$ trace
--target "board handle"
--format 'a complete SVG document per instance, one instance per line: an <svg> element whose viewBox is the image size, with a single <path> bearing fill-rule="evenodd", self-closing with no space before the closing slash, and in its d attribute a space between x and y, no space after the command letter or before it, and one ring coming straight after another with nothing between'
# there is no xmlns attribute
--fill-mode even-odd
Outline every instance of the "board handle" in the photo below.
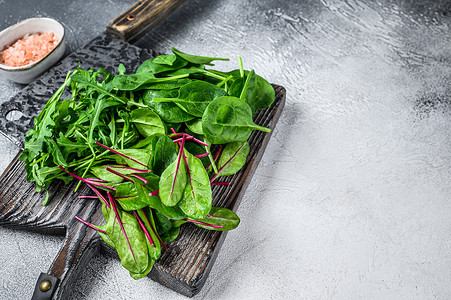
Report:
<svg viewBox="0 0 451 300"><path fill-rule="evenodd" d="M74 220L67 229L64 244L56 257L47 273L42 273L37 281L33 295L31 300L36 300L67 299L72 291L80 272L100 250L101 238L97 232L80 222ZM93 201L83 208L80 217L89 220L94 223L99 222L102 218L99 201Z"/></svg>
<svg viewBox="0 0 451 300"><path fill-rule="evenodd" d="M145 1L139 1L125 11L119 16L110 22L107 26L107 32L111 33L126 41L135 42L147 32L157 25L184 3L187 0L149 0Z"/></svg>

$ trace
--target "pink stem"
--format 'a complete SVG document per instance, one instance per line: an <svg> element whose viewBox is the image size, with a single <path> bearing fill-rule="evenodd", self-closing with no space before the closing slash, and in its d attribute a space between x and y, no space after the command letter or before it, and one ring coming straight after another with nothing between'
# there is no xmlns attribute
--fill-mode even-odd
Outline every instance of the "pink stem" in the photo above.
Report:
<svg viewBox="0 0 451 300"><path fill-rule="evenodd" d="M158 234L158 232L156 232L152 226L152 225L147 217L147 216L144 210L142 209L141 208L141 213L142 211L144 215L148 224L149 224L152 230L156 235L161 244L165 250L168 250L168 248L165 244L164 242Z"/></svg>
<svg viewBox="0 0 451 300"><path fill-rule="evenodd" d="M94 143L114 153L131 160L147 168L148 168L148 166L140 162L133 158L119 152L98 142L96 142Z"/></svg>
<svg viewBox="0 0 451 300"><path fill-rule="evenodd" d="M95 230L104 233L102 234L107 234L106 231L102 230L99 228L98 228L91 224L83 220L77 216L75 216L76 219L89 227Z"/></svg>
<svg viewBox="0 0 451 300"><path fill-rule="evenodd" d="M150 197L157 195L159 192L159 190L158 189L150 193L149 194Z"/></svg>
<svg viewBox="0 0 451 300"><path fill-rule="evenodd" d="M151 245L151 246L155 246L155 245L147 229L143 223L141 219L137 213L136 211L133 211L135 215L135 216L144 232L149 241Z"/></svg>
<svg viewBox="0 0 451 300"><path fill-rule="evenodd" d="M88 180L85 179L77 175L66 170L61 166L58 166L60 169L77 179L82 181L83 182L87 184L89 184L97 186L102 187L115 191L117 189L101 184Z"/></svg>
<svg viewBox="0 0 451 300"><path fill-rule="evenodd" d="M184 219L189 222L198 224L211 227L216 228L223 228L223 226L218 225L214 225L198 221L189 219Z"/></svg>
<svg viewBox="0 0 451 300"><path fill-rule="evenodd" d="M130 251L136 263L136 259L130 243L129 239L122 222L118 213L117 208L115 204L114 198L112 197L111 193L107 192L109 200L115 214L116 218L118 221L122 231L126 239L129 246Z"/></svg>
<svg viewBox="0 0 451 300"><path fill-rule="evenodd" d="M144 182L144 184L148 184L148 181L144 178L143 177L136 174L132 174L130 175Z"/></svg>
<svg viewBox="0 0 451 300"><path fill-rule="evenodd" d="M80 199L98 199L98 196L81 195L77 197Z"/></svg>
<svg viewBox="0 0 451 300"><path fill-rule="evenodd" d="M211 184L212 186L219 185L226 185L226 186L230 185L230 182L212 182Z"/></svg>
<svg viewBox="0 0 451 300"><path fill-rule="evenodd" d="M225 167L230 163L230 161L234 158L244 145L244 143L229 159L218 171L218 173L213 176L210 181L211 182L213 182L216 178L219 173L220 175L220 173L224 168Z"/></svg>
<svg viewBox="0 0 451 300"><path fill-rule="evenodd" d="M108 167L106 167L106 170L124 179L128 181L133 182L133 180L132 180L126 176L118 172L113 170Z"/></svg>
<svg viewBox="0 0 451 300"><path fill-rule="evenodd" d="M209 156L208 155L210 154L207 152L202 154L196 155L194 156L198 158Z"/></svg>
<svg viewBox="0 0 451 300"><path fill-rule="evenodd" d="M110 205L106 199L97 189L92 186L93 185L88 184L88 188L89 187L95 192L99 199L101 199L106 206L109 207L110 207Z"/></svg>

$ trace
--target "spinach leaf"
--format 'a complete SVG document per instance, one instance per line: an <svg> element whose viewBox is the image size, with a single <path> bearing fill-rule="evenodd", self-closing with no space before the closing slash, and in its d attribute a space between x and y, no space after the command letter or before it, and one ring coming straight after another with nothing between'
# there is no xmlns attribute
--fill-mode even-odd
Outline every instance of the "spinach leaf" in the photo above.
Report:
<svg viewBox="0 0 451 300"><path fill-rule="evenodd" d="M195 118L195 119L187 121L185 121L185 123L188 129L192 132L196 134L203 135L202 126L202 119L200 118Z"/></svg>
<svg viewBox="0 0 451 300"><path fill-rule="evenodd" d="M141 135L145 137L156 136L164 135L166 131L164 123L158 115L151 110L146 108L139 108L141 109L136 109L131 112L131 122L135 125L137 129L141 134Z"/></svg>
<svg viewBox="0 0 451 300"><path fill-rule="evenodd" d="M209 104L202 117L202 129L206 138L214 144L223 144L238 141L246 141L253 130L260 130L266 132L270 132L270 129L254 124L252 117L252 110L246 103L235 97L224 96L215 99Z"/></svg>
<svg viewBox="0 0 451 300"><path fill-rule="evenodd" d="M177 57L174 55L160 55L156 57L152 60L153 63L158 64L172 66L174 63Z"/></svg>
<svg viewBox="0 0 451 300"><path fill-rule="evenodd" d="M207 82L201 81L195 81L185 85L180 88L178 98L156 98L152 100L155 102L174 102L181 108L189 114L198 117L202 117L203 113L210 102L219 97L227 95L227 93L221 88L213 84Z"/></svg>
<svg viewBox="0 0 451 300"><path fill-rule="evenodd" d="M169 123L180 123L188 121L193 119L196 117L189 114L183 110L173 102L153 102L153 99L158 98L173 98L178 96L178 90L165 91L167 90L161 91L148 90L143 93L142 100L144 104L148 106L166 122Z"/></svg>
<svg viewBox="0 0 451 300"><path fill-rule="evenodd" d="M172 65L163 64L154 62L155 58L144 61L138 68L136 72L136 74L144 73L157 74L162 73L168 71L173 71L185 67L188 63L189 62L179 57L176 57L176 58L172 64ZM159 60L156 61L159 62Z"/></svg>
<svg viewBox="0 0 451 300"><path fill-rule="evenodd" d="M228 61L230 60L227 58L208 57L193 55L187 54L182 52L182 51L175 49L177 48L172 47L171 49L173 53L179 57L180 57L189 62L195 64L204 64L211 65L211 62L215 60Z"/></svg>
<svg viewBox="0 0 451 300"><path fill-rule="evenodd" d="M245 77L240 77L240 70L235 70L227 73L237 79L232 83L229 92L230 95L240 98L246 101L253 111L260 110L264 109L268 107L274 102L275 98L275 92L273 87L263 78L258 75L253 71L245 71Z"/></svg>

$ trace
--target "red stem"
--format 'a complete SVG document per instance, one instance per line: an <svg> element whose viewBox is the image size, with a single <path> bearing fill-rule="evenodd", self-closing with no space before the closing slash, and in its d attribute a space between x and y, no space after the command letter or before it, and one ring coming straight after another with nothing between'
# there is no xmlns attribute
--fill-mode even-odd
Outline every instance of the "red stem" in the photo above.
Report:
<svg viewBox="0 0 451 300"><path fill-rule="evenodd" d="M116 191L116 189L105 185L101 184L88 180L85 179L77 175L66 170L61 166L58 166L60 169L77 179L82 181L83 182L87 184L89 184L97 186L106 188L111 190Z"/></svg>
<svg viewBox="0 0 451 300"><path fill-rule="evenodd" d="M133 158L119 152L98 142L96 142L94 143L114 153L131 160L147 168L148 170L148 166L140 162Z"/></svg>
<svg viewBox="0 0 451 300"><path fill-rule="evenodd" d="M133 211L140 225L149 241L151 245L151 246L155 246L155 245L147 229L143 223L141 219L137 213L136 211Z"/></svg>
<svg viewBox="0 0 451 300"><path fill-rule="evenodd" d="M75 216L76 219L89 227L97 231L101 232L105 234L107 234L106 231L102 230L99 228L98 228L91 224L83 220L77 216Z"/></svg>

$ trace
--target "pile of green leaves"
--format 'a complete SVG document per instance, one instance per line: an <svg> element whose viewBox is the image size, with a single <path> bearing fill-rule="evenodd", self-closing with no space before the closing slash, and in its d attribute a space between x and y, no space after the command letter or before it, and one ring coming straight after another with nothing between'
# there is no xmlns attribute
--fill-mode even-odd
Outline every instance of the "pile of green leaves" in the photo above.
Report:
<svg viewBox="0 0 451 300"><path fill-rule="evenodd" d="M68 74L64 83L49 100L39 115L34 120L34 126L25 137L25 149L20 159L26 163L27 180L35 182L37 191L46 190L55 178L67 182L75 179L88 185L96 196L79 196L83 198L95 198L101 201L105 225L93 225L77 217L78 220L98 231L104 241L117 250L122 264L135 279L146 276L166 245L178 236L181 225L188 222L209 230L232 230L239 224L239 217L229 209L212 206L212 186L230 184L216 181L220 176L233 175L243 167L250 150L247 140L253 130L271 131L254 123L253 118L255 111L268 107L274 100L274 90L268 82L253 71L245 71L240 60L240 69L224 72L205 68L213 65L211 61L228 59L190 55L173 48L173 55L162 55L144 62L134 74L126 74L125 66L118 65L118 74L114 75L103 69L86 71L79 68ZM69 99L61 99L65 89L72 91ZM48 193L44 205L50 200Z"/></svg>

